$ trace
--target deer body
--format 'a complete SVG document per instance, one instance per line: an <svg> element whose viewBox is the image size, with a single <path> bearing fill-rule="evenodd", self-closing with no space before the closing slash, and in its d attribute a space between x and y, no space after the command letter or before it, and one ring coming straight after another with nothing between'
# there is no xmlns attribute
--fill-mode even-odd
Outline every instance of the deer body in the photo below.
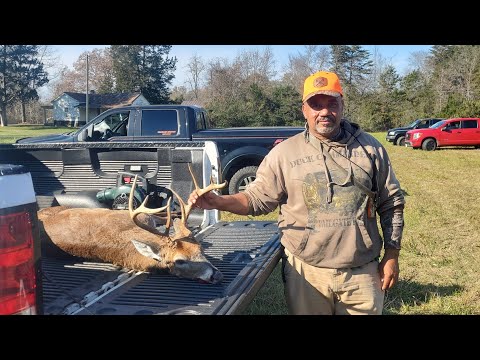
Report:
<svg viewBox="0 0 480 360"><path fill-rule="evenodd" d="M38 216L41 226L42 247L47 251L55 251L59 249L67 254L91 260L108 262L134 270L153 272L166 270L177 276L192 279L196 279L210 283L217 283L222 281L223 276L220 271L209 262L203 253L201 246L186 227L186 223L191 207L186 205L176 193L172 191L179 200L181 207L182 219L174 219L175 236L170 236L169 231L171 219L170 208L170 200L166 207L159 209L148 209L144 207L146 199L139 209L133 210L132 206L136 177L130 195L129 210L113 210L101 208L70 208L59 206L43 209L38 212ZM156 214L167 209L166 231L162 233L155 228L155 219L148 214ZM208 188L201 190L209 191L225 185L212 185Z"/></svg>
<svg viewBox="0 0 480 360"><path fill-rule="evenodd" d="M92 260L109 262L129 268L145 271L151 271L157 268L166 268L166 261L159 262L141 255L130 240L136 239L159 244L159 248L166 256L159 256L163 259L171 258L165 240L162 244L156 235L138 227L131 221L128 210L121 210L72 208L59 206L40 210L37 215L43 226L41 230L42 240L42 245L52 247L49 241L68 254Z"/></svg>

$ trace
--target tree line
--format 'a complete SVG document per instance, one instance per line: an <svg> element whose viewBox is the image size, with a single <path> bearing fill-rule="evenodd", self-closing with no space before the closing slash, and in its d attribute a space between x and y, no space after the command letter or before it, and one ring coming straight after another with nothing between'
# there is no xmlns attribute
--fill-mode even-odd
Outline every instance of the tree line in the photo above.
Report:
<svg viewBox="0 0 480 360"><path fill-rule="evenodd" d="M0 45L0 114L1 126L8 126L8 115L18 116L18 109L20 105L23 110L22 115L22 122L26 122L27 105L31 116L37 111L37 119L40 111L38 88L47 83L51 82L50 88L51 92L50 101L56 98L64 92L85 92L86 86L86 63L88 54L89 66L89 88L99 93L140 92L152 103L169 103L170 87L177 60L168 56L171 45L112 45L104 50L96 49L91 52L84 52L73 65L73 70L65 67L59 69L52 65L58 60L47 46L29 45Z"/></svg>
<svg viewBox="0 0 480 360"><path fill-rule="evenodd" d="M389 128L406 124L417 118L432 117L480 117L480 46L460 45L433 45L430 51L411 53L408 70L400 75L389 59L384 58L376 49L372 53L359 45L305 46L303 51L289 56L287 64L279 71L271 48L243 51L232 60L221 58L206 61L193 53L184 69L187 80L182 86L171 87L178 59L169 56L171 45L116 45L83 53L70 69L63 68L50 78L40 55L41 47L31 45L27 46L0 45L0 106L3 115L6 111L7 106L18 113L27 106L38 106L37 89L50 80L51 100L66 91L85 92L86 55L89 55L89 87L99 93L140 91L152 103L179 103L193 101L205 107L209 112L211 121L217 127L304 125L301 109L303 80L309 75L319 70L334 71L340 76L344 90L345 117L359 124L367 131L383 131ZM20 52L31 50L31 55L21 57ZM15 49L20 53L14 59ZM1 124L6 124L4 115Z"/></svg>

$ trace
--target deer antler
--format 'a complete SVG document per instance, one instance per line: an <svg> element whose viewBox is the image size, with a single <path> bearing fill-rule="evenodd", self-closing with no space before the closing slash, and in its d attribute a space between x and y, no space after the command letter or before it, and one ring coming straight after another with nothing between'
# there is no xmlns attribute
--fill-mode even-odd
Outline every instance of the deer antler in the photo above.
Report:
<svg viewBox="0 0 480 360"><path fill-rule="evenodd" d="M136 225L150 232L160 235L168 235L169 230L171 223L171 213L170 211L171 197L169 198L166 206L160 208L154 209L148 208L145 206L148 200L148 194L143 202L137 209L133 210L133 203L134 193L136 185L137 179L137 175L136 175L133 182L129 197L129 202L128 207L131 219L133 220ZM142 213L149 214L157 214L165 210L167 211L167 221L165 227L166 229L164 233L163 233L152 227L148 226L148 225L137 220L137 216Z"/></svg>
<svg viewBox="0 0 480 360"><path fill-rule="evenodd" d="M191 232L187 227L187 220L190 213L192 209L192 205L190 204L187 205L181 198L174 190L170 189L177 198L181 209L181 220L179 226L173 240L189 236ZM224 188L227 185L227 181L221 184L213 184L213 178L211 177L209 185L205 188L200 188L193 173L190 163L188 163L188 168L192 177L196 190L199 196L211 191Z"/></svg>

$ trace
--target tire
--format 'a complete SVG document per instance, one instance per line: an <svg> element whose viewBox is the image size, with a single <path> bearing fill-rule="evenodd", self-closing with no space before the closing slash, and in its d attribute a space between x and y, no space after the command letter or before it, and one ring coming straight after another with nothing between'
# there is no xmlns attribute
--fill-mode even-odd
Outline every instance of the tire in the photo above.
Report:
<svg viewBox="0 0 480 360"><path fill-rule="evenodd" d="M396 145L404 147L405 145L405 136L399 136L396 140Z"/></svg>
<svg viewBox="0 0 480 360"><path fill-rule="evenodd" d="M255 180L258 167L256 166L246 166L248 167L241 168L233 175L229 182L229 194L231 195L235 194L244 190L247 185Z"/></svg>
<svg viewBox="0 0 480 360"><path fill-rule="evenodd" d="M431 139L426 139L422 144L422 149L428 151L433 151L436 149L437 145L435 140L430 138Z"/></svg>

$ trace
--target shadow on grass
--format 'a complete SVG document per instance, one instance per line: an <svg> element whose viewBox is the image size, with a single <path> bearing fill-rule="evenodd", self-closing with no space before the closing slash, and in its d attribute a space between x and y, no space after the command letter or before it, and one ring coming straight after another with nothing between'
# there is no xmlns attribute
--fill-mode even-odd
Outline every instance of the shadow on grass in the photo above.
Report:
<svg viewBox="0 0 480 360"><path fill-rule="evenodd" d="M414 307L430 302L433 298L449 296L453 295L462 291L464 287L457 285L443 286L439 286L431 284L420 284L414 281L402 280L397 283L393 289L387 292L384 305L384 314L392 315L398 313L402 306Z"/></svg>
<svg viewBox="0 0 480 360"><path fill-rule="evenodd" d="M435 152L436 151L455 150L478 150L479 147L477 146L471 145L473 146L454 146L448 147L450 146L436 148Z"/></svg>

